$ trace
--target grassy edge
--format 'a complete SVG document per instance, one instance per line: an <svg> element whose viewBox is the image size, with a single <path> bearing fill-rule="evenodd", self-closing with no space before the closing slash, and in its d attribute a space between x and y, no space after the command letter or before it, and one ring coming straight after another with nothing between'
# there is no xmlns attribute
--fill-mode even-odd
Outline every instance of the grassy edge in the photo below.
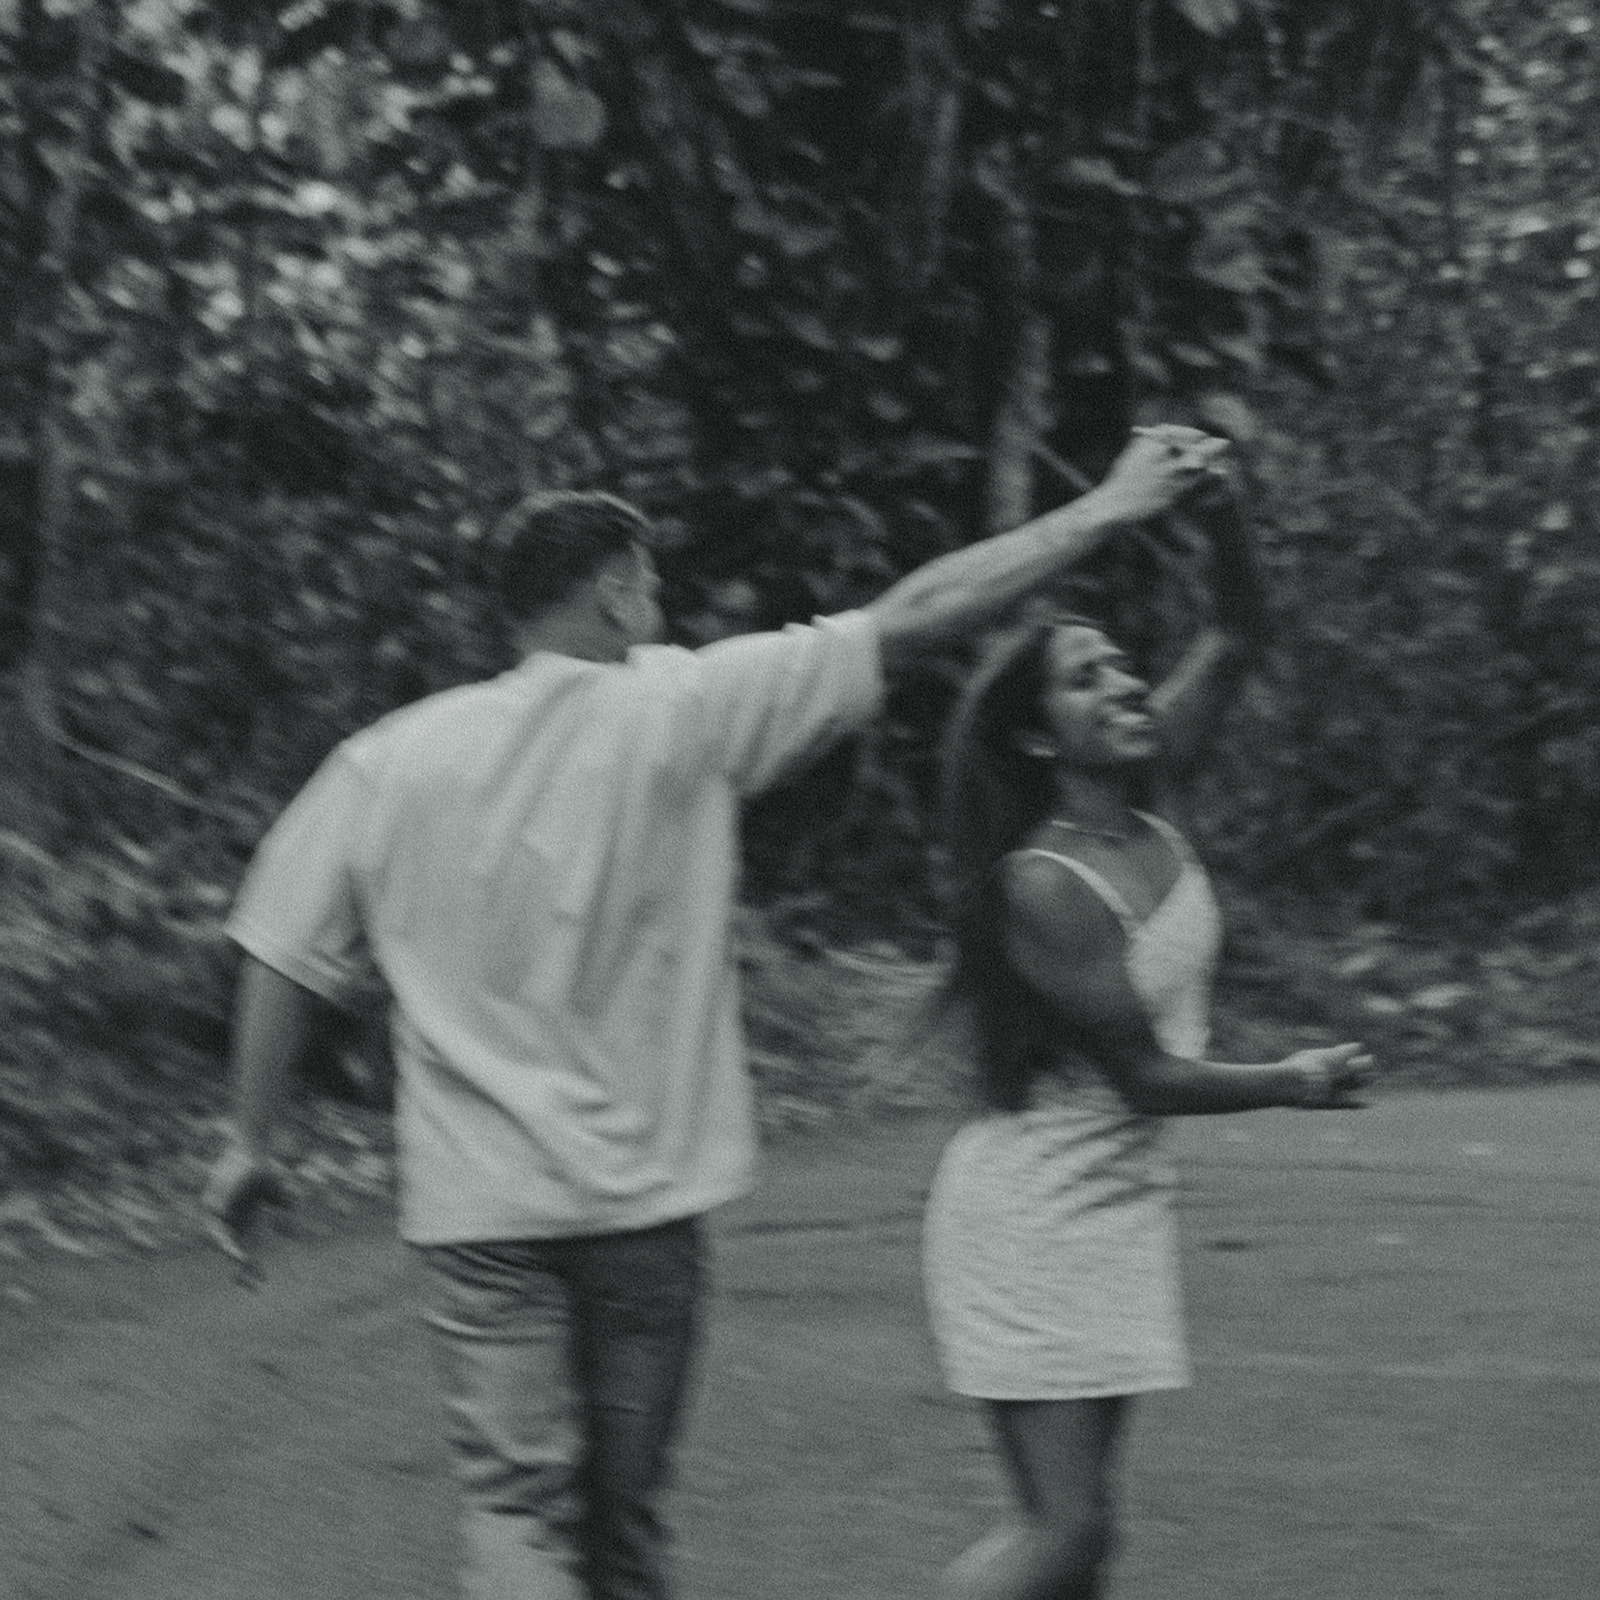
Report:
<svg viewBox="0 0 1600 1600"><path fill-rule="evenodd" d="M1376 924L1328 930L1294 922L1287 912L1235 898L1228 907L1229 943L1219 986L1213 1054L1223 1058L1263 1061L1305 1044L1360 1037L1375 1048L1389 1086L1482 1086L1600 1077L1600 896L1585 896L1527 917L1481 948L1426 939ZM12 1162L0 1187L0 1263L42 1248L92 1257L125 1247L154 1248L194 1237L199 1229L198 1193L224 1125L221 1057L213 1038L178 1043L153 1072L147 1041L121 1052L111 1035L63 1042L34 1017L12 1032L12 1060L0 1066L0 1104L13 1150L47 1143L49 1160ZM939 960L914 960L882 941L841 948L800 949L774 932L775 919L746 908L737 925L749 1052L764 1134L770 1139L842 1119L923 1109L955 1110L968 1102L967 1045L956 1019L929 1011L943 972ZM387 1113L312 1093L302 1098L285 1151L294 1184L303 1197L338 1208L388 1193L392 1186L392 1144ZM192 926L154 950L125 946L117 993L183 980L182 961L199 962L214 988L229 970L214 930ZM43 982L37 961L23 976Z"/></svg>

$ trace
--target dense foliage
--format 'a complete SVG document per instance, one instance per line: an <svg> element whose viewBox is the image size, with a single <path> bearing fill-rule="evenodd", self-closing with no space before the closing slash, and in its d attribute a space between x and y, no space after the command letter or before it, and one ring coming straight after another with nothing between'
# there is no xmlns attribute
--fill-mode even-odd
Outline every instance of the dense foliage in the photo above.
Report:
<svg viewBox="0 0 1600 1600"><path fill-rule="evenodd" d="M216 917L259 830L335 738L403 700L499 663L478 577L485 528L521 486L605 483L650 507L669 541L670 612L686 640L851 604L917 562L1068 495L1101 471L1132 421L1196 419L1241 443L1279 628L1268 671L1222 749L1206 816L1213 850L1239 882L1390 922L1476 926L1585 878L1600 808L1595 532L1600 196L1600 32L1586 0L607 0L11 0L0 8L0 290L11 308L0 389L0 649L6 662L5 955L15 1060L133 1053L159 1076L216 1053L226 961ZM882 729L759 808L750 833L751 886L812 929L926 932L925 805L931 742L960 662L940 660L900 683ZM1111 552L1090 581L1155 665L1193 611L1202 564L1179 536Z"/></svg>

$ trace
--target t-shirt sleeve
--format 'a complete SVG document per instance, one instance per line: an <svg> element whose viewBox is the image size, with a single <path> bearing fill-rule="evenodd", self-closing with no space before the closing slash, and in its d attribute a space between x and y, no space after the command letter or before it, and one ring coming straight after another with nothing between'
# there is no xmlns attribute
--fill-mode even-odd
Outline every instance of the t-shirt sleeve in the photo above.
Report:
<svg viewBox="0 0 1600 1600"><path fill-rule="evenodd" d="M225 931L246 952L293 981L336 1004L348 1000L369 976L353 867L367 801L364 779L342 745L327 760L264 836L246 875Z"/></svg>
<svg viewBox="0 0 1600 1600"><path fill-rule="evenodd" d="M676 697L672 757L687 769L719 770L740 793L753 794L771 785L787 771L872 719L884 698L881 655L874 623L865 612L851 612L769 632L734 637L690 653L672 652L684 666Z"/></svg>

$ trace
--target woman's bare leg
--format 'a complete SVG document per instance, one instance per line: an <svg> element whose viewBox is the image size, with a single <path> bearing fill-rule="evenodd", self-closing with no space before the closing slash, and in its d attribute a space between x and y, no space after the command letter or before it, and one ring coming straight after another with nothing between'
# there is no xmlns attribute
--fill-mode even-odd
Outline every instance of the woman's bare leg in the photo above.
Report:
<svg viewBox="0 0 1600 1600"><path fill-rule="evenodd" d="M965 1564L955 1587L970 1600L1093 1600L1101 1593L1104 1571L1114 1543L1111 1484L1115 1452L1131 1404L1125 1396L1085 1400L990 1403L990 1414L1004 1462L1027 1523L1014 1538L993 1545L977 1560Z"/></svg>

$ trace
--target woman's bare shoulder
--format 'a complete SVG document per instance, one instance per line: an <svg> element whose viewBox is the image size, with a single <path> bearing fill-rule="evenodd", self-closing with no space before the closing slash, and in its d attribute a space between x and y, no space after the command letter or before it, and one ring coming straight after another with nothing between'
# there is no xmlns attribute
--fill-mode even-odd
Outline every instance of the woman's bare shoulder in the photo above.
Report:
<svg viewBox="0 0 1600 1600"><path fill-rule="evenodd" d="M1091 881L1092 869L1059 852L1031 846L1012 852L1003 862L1006 901L1013 920L1013 933L1029 940L1046 945L1061 955L1084 959L1122 950L1126 935L1118 913Z"/></svg>

